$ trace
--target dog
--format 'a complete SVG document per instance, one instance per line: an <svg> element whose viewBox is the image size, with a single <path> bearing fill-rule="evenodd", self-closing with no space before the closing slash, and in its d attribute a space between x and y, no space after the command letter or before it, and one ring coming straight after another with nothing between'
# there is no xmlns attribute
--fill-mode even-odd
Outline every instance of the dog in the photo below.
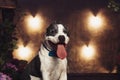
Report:
<svg viewBox="0 0 120 80"><path fill-rule="evenodd" d="M67 52L65 48L69 41L69 36L67 28L62 25L64 24L62 24L53 23L49 25L46 31L45 35L45 39L41 45L40 49L37 56L29 63L24 72L22 75L21 80L67 80L67 61L66 56L67 58Z"/></svg>

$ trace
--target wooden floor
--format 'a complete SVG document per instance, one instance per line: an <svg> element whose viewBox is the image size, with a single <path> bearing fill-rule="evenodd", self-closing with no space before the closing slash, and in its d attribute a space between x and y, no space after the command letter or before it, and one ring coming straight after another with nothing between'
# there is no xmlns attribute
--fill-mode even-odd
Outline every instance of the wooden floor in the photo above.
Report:
<svg viewBox="0 0 120 80"><path fill-rule="evenodd" d="M103 73L86 73L82 74L81 72L80 74L74 73L75 74L70 73L72 74L68 74L68 80L120 80L120 74L108 74L106 73L107 74Z"/></svg>

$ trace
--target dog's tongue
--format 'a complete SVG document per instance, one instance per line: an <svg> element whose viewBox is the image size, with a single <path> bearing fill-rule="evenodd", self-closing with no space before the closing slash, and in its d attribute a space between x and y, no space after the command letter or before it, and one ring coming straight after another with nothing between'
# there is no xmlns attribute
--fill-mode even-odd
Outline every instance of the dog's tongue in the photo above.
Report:
<svg viewBox="0 0 120 80"><path fill-rule="evenodd" d="M60 59L64 59L67 55L67 53L65 49L64 45L60 44L58 45L57 46L57 55Z"/></svg>

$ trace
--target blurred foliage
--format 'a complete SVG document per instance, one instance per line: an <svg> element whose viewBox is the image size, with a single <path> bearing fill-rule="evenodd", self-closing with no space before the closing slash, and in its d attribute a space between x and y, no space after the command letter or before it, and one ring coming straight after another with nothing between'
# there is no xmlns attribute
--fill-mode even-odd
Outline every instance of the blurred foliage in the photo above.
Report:
<svg viewBox="0 0 120 80"><path fill-rule="evenodd" d="M7 61L11 59L12 59L12 53L15 48L17 48L16 44L17 42L17 38L14 36L16 35L15 32L15 28L16 26L12 24L14 23L9 22L11 21L5 20L4 22L0 24L0 67Z"/></svg>
<svg viewBox="0 0 120 80"><path fill-rule="evenodd" d="M120 1L118 0L109 0L108 7L109 8L113 11L116 12L120 11Z"/></svg>
<svg viewBox="0 0 120 80"><path fill-rule="evenodd" d="M17 45L17 40L15 30L16 26L11 22L13 21L7 20L6 20L1 23L0 24L0 72L5 73L3 74L9 75L12 79L13 80L18 80L17 77L18 73L17 70L17 66L9 61L13 61L13 57L12 54L13 50L17 48L16 43Z"/></svg>

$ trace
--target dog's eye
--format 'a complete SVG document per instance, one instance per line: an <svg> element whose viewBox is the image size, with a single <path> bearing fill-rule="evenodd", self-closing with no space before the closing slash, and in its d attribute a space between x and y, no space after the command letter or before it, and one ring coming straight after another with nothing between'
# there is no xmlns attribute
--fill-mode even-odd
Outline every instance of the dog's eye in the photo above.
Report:
<svg viewBox="0 0 120 80"><path fill-rule="evenodd" d="M68 31L64 29L63 31L66 35L67 33L67 36L69 36L69 32Z"/></svg>
<svg viewBox="0 0 120 80"><path fill-rule="evenodd" d="M50 33L56 33L56 30L52 29L51 31L50 29Z"/></svg>
<svg viewBox="0 0 120 80"><path fill-rule="evenodd" d="M67 30L63 30L64 33L67 34Z"/></svg>

